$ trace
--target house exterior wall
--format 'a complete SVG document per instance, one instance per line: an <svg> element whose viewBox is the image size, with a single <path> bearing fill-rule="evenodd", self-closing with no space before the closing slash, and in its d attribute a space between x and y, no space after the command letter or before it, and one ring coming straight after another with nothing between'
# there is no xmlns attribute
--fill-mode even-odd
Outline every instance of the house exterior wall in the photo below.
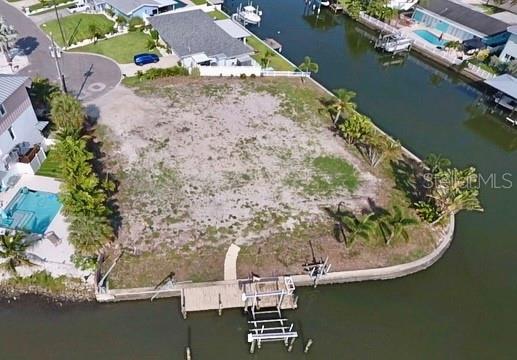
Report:
<svg viewBox="0 0 517 360"><path fill-rule="evenodd" d="M22 142L28 142L32 145L44 141L40 131L36 128L37 118L29 98L27 90L23 85L4 101L3 106L6 113L0 117L0 156L8 154L16 145ZM11 138L8 128L11 128L15 138Z"/></svg>
<svg viewBox="0 0 517 360"><path fill-rule="evenodd" d="M140 17L142 18L147 17L153 15L153 11L156 13L158 13L158 6L143 6L139 8L131 14L131 17Z"/></svg>
<svg viewBox="0 0 517 360"><path fill-rule="evenodd" d="M41 143L44 139L41 133L37 128L37 118L31 105L23 111L11 125L10 127L14 136L13 140L7 129L0 134L0 149L1 155L7 155L18 143L27 142L32 145Z"/></svg>
<svg viewBox="0 0 517 360"><path fill-rule="evenodd" d="M506 62L517 59L517 35L512 33L500 55L500 60Z"/></svg>

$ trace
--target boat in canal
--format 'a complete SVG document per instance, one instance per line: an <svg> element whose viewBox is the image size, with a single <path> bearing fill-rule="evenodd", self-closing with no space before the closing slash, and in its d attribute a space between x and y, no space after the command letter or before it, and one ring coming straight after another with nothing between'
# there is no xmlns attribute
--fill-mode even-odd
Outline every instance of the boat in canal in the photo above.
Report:
<svg viewBox="0 0 517 360"><path fill-rule="evenodd" d="M261 22L262 11L260 10L258 6L254 7L251 1L248 5L244 6L240 4L236 14L236 18L245 25L249 24L256 25Z"/></svg>

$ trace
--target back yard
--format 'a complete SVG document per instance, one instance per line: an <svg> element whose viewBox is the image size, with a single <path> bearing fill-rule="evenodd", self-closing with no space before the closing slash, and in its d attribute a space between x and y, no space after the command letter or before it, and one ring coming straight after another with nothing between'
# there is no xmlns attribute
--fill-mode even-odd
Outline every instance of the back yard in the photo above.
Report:
<svg viewBox="0 0 517 360"><path fill-rule="evenodd" d="M120 183L117 199L121 217L119 246L130 250L117 265L111 278L114 286L153 286L173 270L179 279L209 280L222 279L224 255L232 241L242 247L238 262L238 275L245 276L251 271L261 274L299 273L303 262L311 257L310 240L318 256L330 256L334 270L386 265L414 258L428 252L433 247L433 237L426 225L419 225L410 243L398 241L387 247L374 242L358 242L348 250L334 238L332 214L340 201L347 211L356 213L401 202L401 197L382 167L372 172L355 150L329 129L331 122L321 105L323 93L311 83L301 83L299 79L205 79L186 77L145 82L133 89L119 87L99 101L101 136L108 166Z"/></svg>

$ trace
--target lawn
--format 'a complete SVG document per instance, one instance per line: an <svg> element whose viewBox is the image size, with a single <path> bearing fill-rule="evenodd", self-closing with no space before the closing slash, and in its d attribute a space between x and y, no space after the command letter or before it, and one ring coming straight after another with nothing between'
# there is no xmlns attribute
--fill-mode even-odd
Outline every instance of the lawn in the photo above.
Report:
<svg viewBox="0 0 517 360"><path fill-rule="evenodd" d="M61 24L66 41L68 44L72 44L91 38L89 29L93 24L98 29L100 34L104 35L109 33L113 30L114 22L108 19L104 15L92 14L74 14L69 16L68 16L61 19ZM57 20L52 20L41 25L42 30L48 33L52 33L56 42L61 46L65 46L65 41L63 41Z"/></svg>
<svg viewBox="0 0 517 360"><path fill-rule="evenodd" d="M218 10L215 10L206 14L208 15L216 20L221 20L230 18L226 15L226 14Z"/></svg>
<svg viewBox="0 0 517 360"><path fill-rule="evenodd" d="M105 40L101 40L94 44L87 45L83 47L73 49L72 51L77 51L94 53L103 55L111 58L117 62L123 64L133 62L133 55L144 52L151 52L160 55L160 53L156 50L148 51L146 46L149 35L138 31L136 32L131 32L127 34L118 36Z"/></svg>
<svg viewBox="0 0 517 360"><path fill-rule="evenodd" d="M251 56L260 63L260 62L266 52L269 48L263 43L255 37L251 36L246 39L246 43L250 46L255 50L255 54ZM294 71L295 69L291 64L275 53L275 55L270 58L270 66L279 71Z"/></svg>
<svg viewBox="0 0 517 360"><path fill-rule="evenodd" d="M207 1L205 0L192 0L192 3L194 3L194 5L203 5L207 3Z"/></svg>
<svg viewBox="0 0 517 360"><path fill-rule="evenodd" d="M50 177L59 178L60 176L59 162L55 155L55 154L56 153L51 150L47 153L47 157L46 159L41 166L37 173L37 175Z"/></svg>

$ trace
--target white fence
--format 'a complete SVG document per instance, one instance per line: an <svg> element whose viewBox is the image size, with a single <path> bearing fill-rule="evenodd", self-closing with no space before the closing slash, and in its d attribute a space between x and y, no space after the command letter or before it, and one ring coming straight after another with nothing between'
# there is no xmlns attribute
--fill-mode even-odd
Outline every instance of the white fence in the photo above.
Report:
<svg viewBox="0 0 517 360"><path fill-rule="evenodd" d="M396 33L401 32L396 28L375 18L370 16L363 12L359 13L359 18L382 31L388 32L393 34Z"/></svg>
<svg viewBox="0 0 517 360"><path fill-rule="evenodd" d="M251 76L251 75L260 76L262 71L260 66L198 66L199 71L201 76L221 76L226 77L233 76L237 76L237 77L242 75Z"/></svg>
<svg viewBox="0 0 517 360"><path fill-rule="evenodd" d="M262 76L269 77L304 77L308 78L312 75L311 74L310 72L306 72L286 71L281 71L263 70L261 73Z"/></svg>

